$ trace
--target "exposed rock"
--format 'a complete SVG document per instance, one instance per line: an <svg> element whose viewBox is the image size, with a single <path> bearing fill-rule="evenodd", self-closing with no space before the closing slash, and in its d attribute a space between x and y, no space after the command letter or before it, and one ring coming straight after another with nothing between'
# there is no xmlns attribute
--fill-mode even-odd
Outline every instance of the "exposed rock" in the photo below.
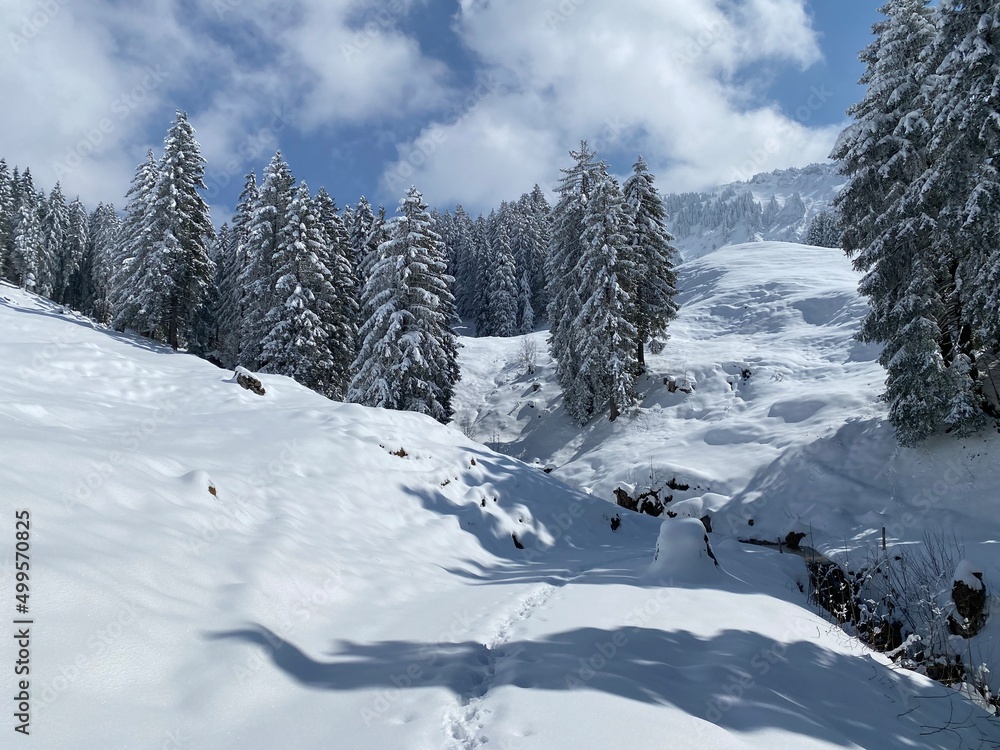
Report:
<svg viewBox="0 0 1000 750"><path fill-rule="evenodd" d="M265 395L265 390L260 380L243 367L237 367L235 371L236 382L245 389L249 390L258 395Z"/></svg>
<svg viewBox="0 0 1000 750"><path fill-rule="evenodd" d="M987 592L982 580L982 573L977 571L970 574L980 583L977 587L973 581L954 580L952 591L952 597L958 617L950 614L948 620L949 628L952 634L967 638L974 636L982 630L989 618L989 613L987 607Z"/></svg>
<svg viewBox="0 0 1000 750"><path fill-rule="evenodd" d="M517 534L512 533L511 535L514 544L517 549L524 549L524 545L519 541L516 535Z"/></svg>
<svg viewBox="0 0 1000 750"><path fill-rule="evenodd" d="M712 525L711 518L708 514L704 514L700 519L705 527L707 533L712 533L713 530Z"/></svg>
<svg viewBox="0 0 1000 750"><path fill-rule="evenodd" d="M790 532L785 536L784 541L785 545L791 550L795 550L799 549L801 540L807 535L800 532Z"/></svg>

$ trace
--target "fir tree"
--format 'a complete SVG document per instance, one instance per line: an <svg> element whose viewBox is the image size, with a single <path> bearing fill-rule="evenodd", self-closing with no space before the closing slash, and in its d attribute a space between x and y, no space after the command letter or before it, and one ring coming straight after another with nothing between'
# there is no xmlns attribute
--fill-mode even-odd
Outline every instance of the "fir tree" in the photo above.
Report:
<svg viewBox="0 0 1000 750"><path fill-rule="evenodd" d="M216 262L216 285L218 289L218 304L216 319L219 332L218 356L224 367L233 368L241 364L242 338L246 313L255 303L247 285L251 228L254 209L259 199L255 173L252 171L246 175L243 189L239 197L229 234L218 241L219 257Z"/></svg>
<svg viewBox="0 0 1000 750"><path fill-rule="evenodd" d="M39 274L36 291L44 296L58 300L63 296L64 287L60 288L62 280L62 268L67 262L67 235L69 231L69 211L58 182L41 208L42 216L41 226L42 232L42 243L40 251Z"/></svg>
<svg viewBox="0 0 1000 750"><path fill-rule="evenodd" d="M634 278L627 282L631 288L632 310L630 321L636 332L636 362L640 371L645 369L644 344L654 337L663 337L670 322L677 316L678 308L675 299L677 292L677 278L675 268L679 254L673 244L673 238L666 228L666 215L663 203L654 185L654 179L641 155L633 166L633 173L626 182L624 190L625 209L629 220L625 225L628 246L626 256L633 269Z"/></svg>
<svg viewBox="0 0 1000 750"><path fill-rule="evenodd" d="M174 123L167 135L153 198L152 229L155 254L159 256L167 277L166 294L162 302L167 343L175 349L190 335L194 323L202 313L213 277L214 267L208 255L208 247L214 239L214 230L207 205L199 191L207 189L204 183L204 160L185 113L178 112Z"/></svg>
<svg viewBox="0 0 1000 750"><path fill-rule="evenodd" d="M37 208L37 197L31 190L21 194L15 221L11 257L11 261L15 282L24 289L35 291L42 272L42 250L43 236Z"/></svg>
<svg viewBox="0 0 1000 750"><path fill-rule="evenodd" d="M583 141L579 151L569 152L575 161L574 167L562 170L564 175L557 189L559 198L552 212L552 232L546 263L550 352L556 361L556 379L565 395L577 388L580 365L579 334L576 323L582 308L580 290L584 282L582 271L584 221L588 196L600 180L603 166L595 161L595 155ZM572 397L573 407L568 407L575 418L591 413L593 406Z"/></svg>
<svg viewBox="0 0 1000 750"><path fill-rule="evenodd" d="M152 151L148 151L146 160L138 166L126 196L125 217L118 235L118 243L109 265L112 271L110 282L108 305L114 327L119 330L131 328L152 337L157 334L162 318L157 301L164 297L165 270L155 253L152 223L154 195L159 175L157 164Z"/></svg>
<svg viewBox="0 0 1000 750"><path fill-rule="evenodd" d="M114 312L113 307L112 281L116 275L114 265L119 256L121 223L114 206L101 203L89 217L87 261L81 266L81 273L89 272L89 285L84 282L80 285L93 291L88 294L84 293L83 309L89 308L98 322L107 325L112 322ZM86 301L89 295L91 301Z"/></svg>
<svg viewBox="0 0 1000 750"><path fill-rule="evenodd" d="M583 286L581 290L582 307L575 323L579 338L576 347L579 358L579 369L576 381L564 394L567 411L582 424L605 403L610 403L610 420L615 421L622 411L634 405L636 400L634 387L637 365L635 342L638 334L632 321L636 319L634 294L631 283L636 277L635 265L630 257L628 238L635 233L617 180L605 174L592 183L583 218L584 230L581 240L583 254L581 259Z"/></svg>
<svg viewBox="0 0 1000 750"><path fill-rule="evenodd" d="M295 191L286 211L284 221L276 239L277 245L274 262L277 277L274 296L276 303L264 319L269 330L262 343L262 370L292 377L298 382L321 393L328 393L334 364L330 348L330 340L321 314L326 302L333 298L334 292L329 280L330 272L319 259L326 253L322 225L315 213L306 183L301 183Z"/></svg>
<svg viewBox="0 0 1000 750"><path fill-rule="evenodd" d="M279 150L273 157L264 171L248 232L243 270L240 279L240 287L245 290L248 302L241 323L239 361L246 367L257 370L261 363L261 346L264 338L270 331L265 318L275 305L277 274L274 266L279 232L283 227L291 201L294 179Z"/></svg>
<svg viewBox="0 0 1000 750"><path fill-rule="evenodd" d="M16 217L16 211L17 207L14 194L14 185L6 160L0 159L0 277L6 276L10 271L8 265L9 251L13 238L13 230Z"/></svg>
<svg viewBox="0 0 1000 750"><path fill-rule="evenodd" d="M330 294L328 298L321 298L323 320L329 340L332 362L326 393L331 398L342 400L345 396L350 383L351 369L356 352L357 328L359 312L359 303L357 295L357 283L354 273L350 240L347 229L338 213L336 205L324 188L320 188L314 200L314 210L322 232L322 249L324 253L320 258L323 266L327 269Z"/></svg>
<svg viewBox="0 0 1000 750"><path fill-rule="evenodd" d="M452 415L451 402L454 385L458 380L457 343L449 327L454 303L449 287L451 279L446 273L446 259L440 236L432 229L427 207L416 188L410 188L399 206L399 215L390 226L389 239L380 245L378 258L365 285L361 307L366 321L360 329L361 346L353 368L355 373L347 399L357 403L427 414L445 423Z"/></svg>
<svg viewBox="0 0 1000 750"><path fill-rule="evenodd" d="M75 309L84 311L93 295L90 283L92 274L83 266L88 262L89 234L89 217L83 204L77 196L69 206L69 222L59 266L59 272L57 297L58 301Z"/></svg>
<svg viewBox="0 0 1000 750"><path fill-rule="evenodd" d="M488 335L502 337L509 337L517 334L518 314L518 295L517 270L511 246L508 221L510 210L508 205L496 216L496 227L490 249L488 266L485 275L488 280L486 288L487 312L484 317L489 329L479 331L479 335Z"/></svg>

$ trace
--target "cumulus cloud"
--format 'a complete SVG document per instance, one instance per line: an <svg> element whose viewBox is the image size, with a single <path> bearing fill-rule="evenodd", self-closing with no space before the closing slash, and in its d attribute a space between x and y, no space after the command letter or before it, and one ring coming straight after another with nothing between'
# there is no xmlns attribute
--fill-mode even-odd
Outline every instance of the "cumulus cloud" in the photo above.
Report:
<svg viewBox="0 0 1000 750"><path fill-rule="evenodd" d="M433 136L433 146L421 149L418 142L399 145L400 159L386 170L382 183L387 192L406 174L436 204L463 200L484 207L515 196L535 182L551 187L579 139L600 139L603 152L641 152L660 173L661 186L668 190L694 189L762 171L827 157L836 129L809 127L810 115L825 102L823 90L808 93L798 112L784 113L763 101L753 71L774 65L805 69L822 58L817 38L802 0L720 0L692 3L682 0L632 0L626 3L600 3L593 0L505 0L462 0L456 26L464 42L482 63L485 74L504 83L498 91L477 99L463 115L428 126L421 137Z"/></svg>
<svg viewBox="0 0 1000 750"><path fill-rule="evenodd" d="M135 168L149 147L158 151L175 109L188 110L209 166L210 201L253 165L260 166L289 134L429 111L446 99L448 70L441 62L425 57L417 43L398 29L409 11L411 0L301 0L281 5L264 0L211 0L202 4L162 0L71 2L67 0L0 0L0 97L7 105L0 109L0 154L18 164L31 166L38 185L49 188L59 179L68 195L79 193L92 205L99 200L120 202Z"/></svg>

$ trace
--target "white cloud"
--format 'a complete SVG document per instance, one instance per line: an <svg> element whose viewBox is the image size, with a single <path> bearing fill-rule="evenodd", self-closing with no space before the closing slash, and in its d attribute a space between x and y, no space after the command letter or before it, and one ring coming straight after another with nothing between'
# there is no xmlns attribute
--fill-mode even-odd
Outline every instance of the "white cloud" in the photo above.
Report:
<svg viewBox="0 0 1000 750"><path fill-rule="evenodd" d="M505 84L501 92L476 100L467 115L427 129L439 140L432 152L409 175L433 204L465 200L482 209L530 188L534 181L552 185L579 140L601 138L603 148L642 152L660 174L660 186L666 190L693 189L731 179L746 168L761 171L826 158L836 129L814 129L762 101L750 74L766 65L779 64L804 69L821 59L817 37L801 0L718 0L694 3L683 0L635 0L615 4L583 0L504 0L462 0L458 28L466 45L478 55L487 71ZM401 160L387 170L383 183L388 190L412 161L412 144L400 145ZM804 100L805 115L813 113Z"/></svg>
<svg viewBox="0 0 1000 750"><path fill-rule="evenodd" d="M223 0L183 5L175 0L142 0L135 2L48 0L0 0L0 101L0 154L12 163L31 166L38 185L48 189L59 179L68 195L80 193L91 206L99 200L120 202L135 168L150 146L158 151L176 108L188 111L209 165L210 201L232 180L242 180L248 162L259 168L290 132L411 115L441 105L446 96L446 66L423 55L417 43L397 30L412 0L302 0L282 5L263 0Z"/></svg>

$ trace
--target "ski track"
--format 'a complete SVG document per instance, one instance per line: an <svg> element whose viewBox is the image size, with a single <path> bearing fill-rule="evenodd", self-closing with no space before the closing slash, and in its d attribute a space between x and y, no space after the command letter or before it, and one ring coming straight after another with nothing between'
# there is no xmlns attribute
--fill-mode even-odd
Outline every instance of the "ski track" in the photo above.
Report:
<svg viewBox="0 0 1000 750"><path fill-rule="evenodd" d="M449 711L445 718L446 750L473 750L487 744L490 738L484 733L486 721L490 712L482 705L494 685L498 671L503 661L513 655L505 652L504 646L510 642L516 625L530 617L533 611L545 604L557 587L550 584L541 584L522 597L515 607L497 621L474 666L481 676L481 680L472 687L466 695L460 697L460 705Z"/></svg>

